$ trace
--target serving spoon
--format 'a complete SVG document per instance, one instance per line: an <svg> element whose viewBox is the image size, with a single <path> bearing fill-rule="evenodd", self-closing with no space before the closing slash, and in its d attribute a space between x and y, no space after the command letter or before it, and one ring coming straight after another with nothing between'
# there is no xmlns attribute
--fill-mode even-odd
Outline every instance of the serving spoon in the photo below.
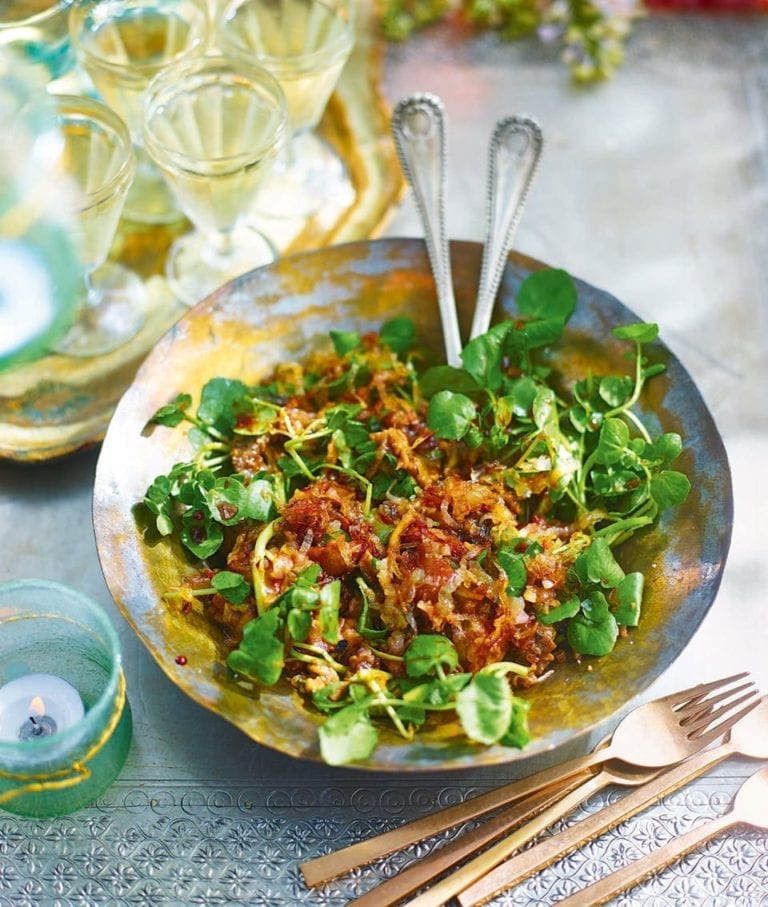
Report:
<svg viewBox="0 0 768 907"><path fill-rule="evenodd" d="M394 110L391 127L404 175L411 186L423 226L428 254L435 282L443 330L447 364L457 367L461 366L460 356L462 345L456 309L451 272L450 255L444 210L445 192L446 150L443 105L438 97L426 93L419 93L402 99Z"/></svg>
<svg viewBox="0 0 768 907"><path fill-rule="evenodd" d="M537 122L525 116L511 116L497 122L490 144L489 155L487 201L487 229L483 252L479 287L470 339L475 338L488 330L496 296L516 229L522 214L543 148L543 136L541 128Z"/></svg>

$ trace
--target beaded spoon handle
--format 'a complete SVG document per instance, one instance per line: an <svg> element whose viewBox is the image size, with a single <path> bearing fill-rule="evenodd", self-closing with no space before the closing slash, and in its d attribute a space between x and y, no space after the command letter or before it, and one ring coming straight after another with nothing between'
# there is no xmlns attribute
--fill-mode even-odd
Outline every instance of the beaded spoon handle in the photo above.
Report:
<svg viewBox="0 0 768 907"><path fill-rule="evenodd" d="M424 230L427 249L436 287L445 343L446 359L449 365L459 367L462 345L455 303L444 209L446 159L443 105L437 96L422 93L407 97L397 104L392 119L392 131L404 174L412 188Z"/></svg>
<svg viewBox="0 0 768 907"><path fill-rule="evenodd" d="M521 116L510 116L498 122L491 139L489 154L487 217L487 232L484 246L478 295L471 332L471 340L488 331L495 300L515 231L518 224L536 171L543 147L542 128L532 119Z"/></svg>

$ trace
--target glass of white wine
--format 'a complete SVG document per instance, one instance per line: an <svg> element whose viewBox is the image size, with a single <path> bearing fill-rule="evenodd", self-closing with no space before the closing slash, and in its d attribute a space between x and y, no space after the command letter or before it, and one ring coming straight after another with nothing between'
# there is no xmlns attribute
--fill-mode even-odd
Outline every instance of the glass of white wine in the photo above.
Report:
<svg viewBox="0 0 768 907"><path fill-rule="evenodd" d="M23 57L5 48L0 48L0 121L5 125L0 131L0 372L45 356L53 343L66 333L74 318L79 273L67 187L58 168L63 144L45 87L46 79L36 67L25 67Z"/></svg>
<svg viewBox="0 0 768 907"><path fill-rule="evenodd" d="M279 82L286 95L292 139L256 201L259 212L269 217L287 217L308 216L328 203L345 204L351 201L353 190L343 163L331 148L317 137L314 132L354 45L354 27L351 3L338 0L228 0L216 19L216 41L222 52L233 58L255 62L271 72Z"/></svg>
<svg viewBox="0 0 768 907"><path fill-rule="evenodd" d="M165 268L170 285L180 300L191 306L232 277L274 260L277 250L259 231L243 222L264 175L276 157L283 142L287 119L285 96L277 82L264 68L219 57L208 57L170 67L150 83L145 100L144 125L144 146L160 169L196 230L179 238L170 249Z"/></svg>
<svg viewBox="0 0 768 907"><path fill-rule="evenodd" d="M42 68L46 80L54 80L62 76L71 68L74 61L72 54L67 23L69 10L73 0L1 0L0 5L0 46L9 47L31 64Z"/></svg>
<svg viewBox="0 0 768 907"><path fill-rule="evenodd" d="M209 21L206 0L78 0L70 13L70 29L77 58L101 97L127 124L136 147L137 175L125 205L125 216L141 223L170 223L180 219L181 213L172 194L152 163L142 151L142 103L145 90L150 81L167 66L201 55L206 49L209 37Z"/></svg>
<svg viewBox="0 0 768 907"><path fill-rule="evenodd" d="M57 352L74 356L93 356L107 353L121 346L137 334L145 320L146 306L145 288L139 276L118 264L107 262L108 253L135 170L135 159L129 132L121 119L102 103L86 97L54 95L52 101L63 144L60 169L73 183L76 191L74 200L79 254L83 272L76 320L71 330L52 347Z"/></svg>

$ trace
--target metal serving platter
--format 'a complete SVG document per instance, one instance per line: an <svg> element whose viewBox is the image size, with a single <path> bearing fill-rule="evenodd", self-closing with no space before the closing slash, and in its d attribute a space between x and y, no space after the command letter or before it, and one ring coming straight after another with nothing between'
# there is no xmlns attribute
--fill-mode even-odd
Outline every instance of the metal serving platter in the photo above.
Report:
<svg viewBox="0 0 768 907"><path fill-rule="evenodd" d="M167 675L194 700L229 720L254 740L292 756L319 759L316 730L320 719L288 685L248 694L232 682L224 665L224 652L204 621L196 622L162 600L163 591L178 583L187 565L180 549L167 539L151 538L136 509L149 483L190 452L184 431L160 427L145 432L146 422L156 409L182 391L196 396L207 379L220 375L256 382L280 362L296 360L326 341L328 328L374 330L387 318L403 314L412 317L426 346L441 349L439 314L423 241L391 239L348 244L286 258L225 285L182 318L153 349L118 405L105 439L97 468L93 512L98 551L106 581L119 608ZM529 692L533 740L525 752L499 746L483 747L467 743L456 724L442 724L407 743L392 734L361 768L398 771L447 769L509 762L559 747L609 717L644 689L674 661L695 632L716 594L731 538L732 492L726 455L716 427L694 383L670 350L658 341L648 354L666 365L666 372L651 381L638 406L651 432L678 431L687 445L678 467L687 473L694 488L686 504L665 512L659 524L624 545L619 557L625 569L646 572L643 621L608 657L558 666L553 676ZM612 326L639 320L612 295L577 280L579 299L562 350L552 362L564 377L626 369L626 345L611 337ZM476 243L457 242L452 244L452 263L461 323L466 337L477 286L481 249ZM516 286L542 263L512 254L500 291L501 308L512 313ZM187 657L184 666L175 662L180 653Z"/></svg>

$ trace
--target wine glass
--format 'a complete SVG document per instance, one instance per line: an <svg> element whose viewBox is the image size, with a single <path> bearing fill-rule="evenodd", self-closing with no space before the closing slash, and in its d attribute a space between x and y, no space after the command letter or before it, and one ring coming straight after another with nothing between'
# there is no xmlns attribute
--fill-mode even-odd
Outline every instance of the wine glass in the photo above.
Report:
<svg viewBox="0 0 768 907"><path fill-rule="evenodd" d="M79 191L75 205L82 275L77 318L71 329L53 348L56 352L74 356L92 356L106 353L124 344L138 332L144 322L146 301L144 284L137 275L118 264L105 262L135 170L135 159L128 130L120 118L102 103L86 97L61 95L52 96L57 122L64 141L61 168L72 180Z"/></svg>
<svg viewBox="0 0 768 907"><path fill-rule="evenodd" d="M43 68L46 80L59 78L71 68L73 61L67 25L69 10L73 0L5 0L0 6L0 46L10 47L29 63Z"/></svg>
<svg viewBox="0 0 768 907"><path fill-rule="evenodd" d="M124 216L135 221L154 224L175 222L180 219L181 213L171 192L142 148L142 99L148 83L168 65L200 55L205 51L209 36L207 7L204 0L78 0L70 13L70 32L77 57L101 97L127 124L136 147L137 174L125 204Z"/></svg>
<svg viewBox="0 0 768 907"><path fill-rule="evenodd" d="M234 58L258 63L273 74L285 92L292 138L257 199L257 210L270 217L288 217L307 216L329 203L348 203L352 198L352 188L342 161L328 145L318 139L314 132L353 47L354 29L349 7L329 0L229 0L216 20L216 40L222 52Z"/></svg>
<svg viewBox="0 0 768 907"><path fill-rule="evenodd" d="M277 82L264 68L219 57L207 57L167 68L149 85L145 99L144 142L147 150L174 191L183 209L197 229L174 242L167 259L166 270L170 285L182 302L192 305L232 277L275 259L276 249L266 237L243 221L264 174L278 153L285 131L287 118L285 96Z"/></svg>
<svg viewBox="0 0 768 907"><path fill-rule="evenodd" d="M79 268L73 239L73 219L69 214L68 195L58 167L63 145L45 88L45 79L37 68L23 66L23 57L7 48L0 48L0 121L5 125L0 131L0 371L34 360L45 354L53 343L66 332L74 317Z"/></svg>

